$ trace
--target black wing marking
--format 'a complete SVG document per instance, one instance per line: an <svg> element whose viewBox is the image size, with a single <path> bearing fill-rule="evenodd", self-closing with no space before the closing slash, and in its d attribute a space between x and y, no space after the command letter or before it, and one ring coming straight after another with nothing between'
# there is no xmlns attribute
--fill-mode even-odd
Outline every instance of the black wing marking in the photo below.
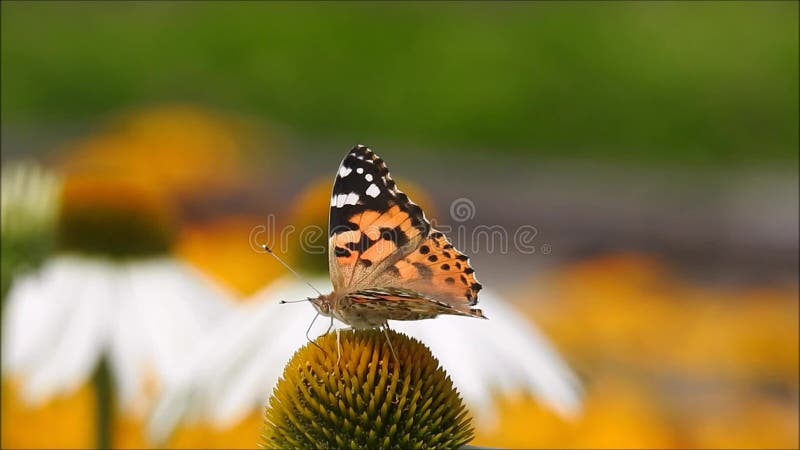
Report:
<svg viewBox="0 0 800 450"><path fill-rule="evenodd" d="M410 200L407 195L398 189L384 161L365 146L357 145L351 149L340 164L333 187L329 219L329 237L337 233L357 229L358 224L351 223L349 219L367 210L383 212L396 205L410 216L413 226L419 230L421 236L426 237L430 230L430 225L421 208Z"/></svg>

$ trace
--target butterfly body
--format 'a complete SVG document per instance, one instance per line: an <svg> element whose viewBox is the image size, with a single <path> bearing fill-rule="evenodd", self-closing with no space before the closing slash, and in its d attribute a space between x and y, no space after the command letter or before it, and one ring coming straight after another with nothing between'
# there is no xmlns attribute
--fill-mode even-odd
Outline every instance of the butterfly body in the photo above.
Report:
<svg viewBox="0 0 800 450"><path fill-rule="evenodd" d="M347 154L340 165L333 188L329 222L329 269L334 292L310 300L320 314L333 317L355 328L372 328L386 325L386 320L421 320L446 314L485 318L479 309L474 309L481 286L476 279L467 257L458 251L442 233L432 228L421 209L396 187L383 160L366 147L358 145Z"/></svg>
<svg viewBox="0 0 800 450"><path fill-rule="evenodd" d="M338 296L335 292L311 300L321 315L333 317L356 329L366 329L385 326L387 320L418 320L434 318L440 314L452 314L484 318L480 310L462 311L454 309L447 304L425 296L415 291L396 288L377 288L358 291Z"/></svg>

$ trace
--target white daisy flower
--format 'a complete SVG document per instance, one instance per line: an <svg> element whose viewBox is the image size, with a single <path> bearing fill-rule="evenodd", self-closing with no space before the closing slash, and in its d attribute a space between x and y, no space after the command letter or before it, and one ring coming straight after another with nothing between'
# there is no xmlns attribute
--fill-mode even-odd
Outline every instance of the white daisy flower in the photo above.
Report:
<svg viewBox="0 0 800 450"><path fill-rule="evenodd" d="M35 406L56 396L71 393L87 382L102 356L108 357L121 409L141 417L150 407L142 398L146 382L173 378L192 348L214 321L226 314L230 307L227 295L193 268L167 257L159 257L121 262L85 256L65 255L49 259L40 270L16 280L9 294L3 316L2 357L3 374L21 381L23 398Z"/></svg>
<svg viewBox="0 0 800 450"><path fill-rule="evenodd" d="M149 422L148 431L153 442L164 442L179 423L203 420L221 429L231 427L264 405L293 353L307 342L305 332L315 313L309 305L280 305L279 300L303 299L309 295L308 286L290 277L272 283L226 318L199 343L194 356L175 378L168 381ZM529 392L562 415L570 417L580 412L581 388L576 377L535 327L510 306L491 292L483 291L481 305L489 320L480 320L458 317L439 317L433 320L390 322L391 328L417 338L430 347L475 415L479 425L491 427L495 421L494 394ZM326 330L330 324L329 319L320 316L308 334L312 339ZM328 279L311 279L312 284L321 288L331 287Z"/></svg>
<svg viewBox="0 0 800 450"><path fill-rule="evenodd" d="M15 277L5 300L2 318L2 374L19 382L23 399L34 407L57 396L70 394L89 381L98 367L109 367L116 395L116 406L140 419L149 411L152 398L162 379L171 378L205 330L231 309L230 296L198 271L167 255L175 232L168 204L158 195L132 182L109 176L74 176L66 178L51 196L59 201L38 202L39 208L48 203L52 215L59 253L44 260L40 268ZM3 208L3 241L5 246L7 232L16 228L24 209ZM21 182L15 198L35 200L43 196L35 186ZM4 177L4 204L6 182Z"/></svg>

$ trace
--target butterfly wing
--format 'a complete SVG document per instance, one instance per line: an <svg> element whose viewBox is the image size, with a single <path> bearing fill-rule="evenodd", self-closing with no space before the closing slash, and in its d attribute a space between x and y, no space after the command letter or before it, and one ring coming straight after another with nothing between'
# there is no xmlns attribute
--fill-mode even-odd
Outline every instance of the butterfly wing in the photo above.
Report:
<svg viewBox="0 0 800 450"><path fill-rule="evenodd" d="M396 262L400 258L416 249L429 234L430 224L425 217L423 211L398 189L382 159L365 146L358 145L349 152L340 164L333 187L329 219L329 265L332 284L337 291L344 291L371 284L374 278Z"/></svg>
<svg viewBox="0 0 800 450"><path fill-rule="evenodd" d="M429 236L413 251L396 261L388 270L393 279L384 282L391 286L400 286L417 291L428 297L446 303L460 312L470 312L470 306L477 304L478 293L482 287L475 277L474 271L469 263L469 258L454 247L444 234L433 229Z"/></svg>
<svg viewBox="0 0 800 450"><path fill-rule="evenodd" d="M331 278L335 289L344 293L369 290L370 295L353 295L347 307L387 319L400 320L413 320L444 314L457 314L482 317L480 310L469 308L477 303L478 292L481 288L475 277L467 257L458 251L442 233L432 229L422 210L397 188L383 160L366 147L357 145L343 160L338 171L332 194L329 227L329 261Z"/></svg>

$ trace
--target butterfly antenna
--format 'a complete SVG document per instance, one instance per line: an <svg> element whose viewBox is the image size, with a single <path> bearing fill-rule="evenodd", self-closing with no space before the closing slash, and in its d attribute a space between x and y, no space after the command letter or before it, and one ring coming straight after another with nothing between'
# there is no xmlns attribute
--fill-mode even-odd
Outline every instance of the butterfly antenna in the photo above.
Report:
<svg viewBox="0 0 800 450"><path fill-rule="evenodd" d="M280 300L279 303L280 304L301 303L304 302L309 302L313 300L309 298L305 298L307 299L297 300L289 300L291 301L284 300Z"/></svg>
<svg viewBox="0 0 800 450"><path fill-rule="evenodd" d="M307 280L299 274L294 270L272 251L266 244L262 244L262 248L269 254L272 256L288 270L300 280L302 281L321 296L325 295L323 294ZM279 303L296 303L296 301L282 301ZM300 300L303 301L310 301L308 300Z"/></svg>

